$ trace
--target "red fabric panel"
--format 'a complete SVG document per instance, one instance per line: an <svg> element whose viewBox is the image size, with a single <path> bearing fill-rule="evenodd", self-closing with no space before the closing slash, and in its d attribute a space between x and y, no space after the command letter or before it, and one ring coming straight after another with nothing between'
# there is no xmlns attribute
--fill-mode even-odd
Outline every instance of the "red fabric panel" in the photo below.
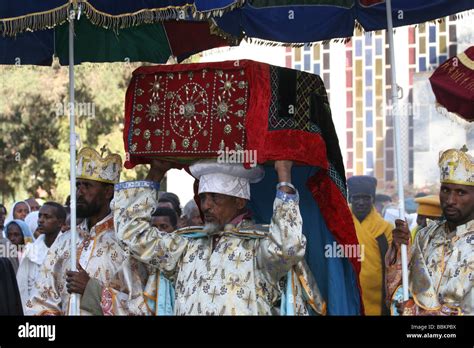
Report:
<svg viewBox="0 0 474 348"><path fill-rule="evenodd" d="M172 54L177 57L180 57L191 52L197 53L208 49L217 47L228 46L228 41L216 35L210 33L208 22L195 22L173 21L165 21L163 24L166 31Z"/></svg>
<svg viewBox="0 0 474 348"><path fill-rule="evenodd" d="M255 62L247 68L249 73L250 95L249 108L245 123L247 132L247 149L253 150L257 150L257 163L263 163L276 160L286 159L305 164L320 167L325 169L329 168L326 156L326 147L323 139L319 134L296 130L273 130L269 131L268 122L268 112L271 98L269 65L261 63Z"/></svg>

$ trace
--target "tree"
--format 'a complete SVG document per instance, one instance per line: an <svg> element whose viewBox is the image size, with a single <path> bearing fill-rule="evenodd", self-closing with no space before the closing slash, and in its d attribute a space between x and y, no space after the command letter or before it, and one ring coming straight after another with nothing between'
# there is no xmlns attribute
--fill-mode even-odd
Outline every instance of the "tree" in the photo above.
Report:
<svg viewBox="0 0 474 348"><path fill-rule="evenodd" d="M69 193L69 129L68 106L68 69L64 67L57 69L38 67L0 67L2 78L0 89L0 122L1 128L0 151L0 192L4 202L38 195L39 190L46 192L47 198L63 203ZM83 64L75 67L76 128L80 141L79 145L97 148L107 145L110 150L124 154L121 132L123 125L125 92L133 70L137 65L118 63L110 64ZM136 178L136 173L131 171L124 174L125 178L129 180ZM139 177L144 177L144 169L138 169Z"/></svg>

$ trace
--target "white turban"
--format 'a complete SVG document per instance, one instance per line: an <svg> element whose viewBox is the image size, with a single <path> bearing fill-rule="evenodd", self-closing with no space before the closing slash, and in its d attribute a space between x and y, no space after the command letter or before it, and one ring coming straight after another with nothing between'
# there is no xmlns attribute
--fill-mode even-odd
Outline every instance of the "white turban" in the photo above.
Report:
<svg viewBox="0 0 474 348"><path fill-rule="evenodd" d="M208 160L203 160L191 165L189 169L194 177L199 180L199 193L218 193L250 200L250 183L256 183L262 180L264 176L264 170L262 166L258 166L248 169L244 168L242 164L223 164Z"/></svg>

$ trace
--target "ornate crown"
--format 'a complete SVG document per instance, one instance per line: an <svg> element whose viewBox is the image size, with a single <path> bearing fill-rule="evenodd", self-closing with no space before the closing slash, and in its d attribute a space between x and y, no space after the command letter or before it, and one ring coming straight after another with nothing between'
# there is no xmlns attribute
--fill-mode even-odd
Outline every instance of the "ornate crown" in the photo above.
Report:
<svg viewBox="0 0 474 348"><path fill-rule="evenodd" d="M114 184L119 182L122 165L122 160L120 155L116 154L109 154L104 158L93 148L86 147L80 150L78 156L76 177L79 179L85 179ZM104 147L101 151L105 151Z"/></svg>
<svg viewBox="0 0 474 348"><path fill-rule="evenodd" d="M450 149L440 154L439 162L440 172L440 183L448 183L466 185L474 186L474 158L467 153L468 149L465 145L461 150L454 149Z"/></svg>

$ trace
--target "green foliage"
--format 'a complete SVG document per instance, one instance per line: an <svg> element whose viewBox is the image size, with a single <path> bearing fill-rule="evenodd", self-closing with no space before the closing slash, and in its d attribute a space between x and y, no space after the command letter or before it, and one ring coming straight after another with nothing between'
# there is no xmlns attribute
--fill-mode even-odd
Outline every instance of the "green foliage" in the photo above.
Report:
<svg viewBox="0 0 474 348"><path fill-rule="evenodd" d="M64 202L70 191L69 176L70 171L69 152L69 130L68 103L69 97L68 70L65 66L58 69L20 66L10 67L0 66L1 83L0 88L0 202L10 203L15 200L33 196ZM137 65L114 63L112 64L84 64L75 67L76 131L80 140L78 146L89 146L98 149L105 144L111 152L118 152L124 157L122 134L124 111L125 92L133 70ZM131 180L144 177L144 167L123 173L122 180Z"/></svg>

